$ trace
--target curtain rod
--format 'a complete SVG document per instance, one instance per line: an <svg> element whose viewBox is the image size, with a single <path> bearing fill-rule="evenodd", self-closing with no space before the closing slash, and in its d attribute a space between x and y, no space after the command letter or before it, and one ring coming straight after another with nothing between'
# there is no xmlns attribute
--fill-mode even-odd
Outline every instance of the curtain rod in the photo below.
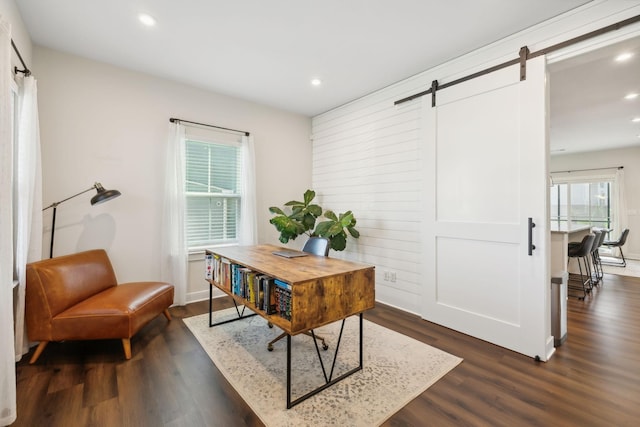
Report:
<svg viewBox="0 0 640 427"><path fill-rule="evenodd" d="M587 171L604 170L615 169L619 170L624 168L624 166L618 166L616 167L605 167L601 168L583 169L576 170L558 171L553 171L549 173L567 173L578 172Z"/></svg>
<svg viewBox="0 0 640 427"><path fill-rule="evenodd" d="M14 67L14 74L21 73L22 73L26 76L30 76L31 72L26 65L16 45L13 40L12 38L11 40L11 44L17 56L23 67L22 71L21 69L20 71L17 67Z"/></svg>
<svg viewBox="0 0 640 427"><path fill-rule="evenodd" d="M521 74L522 72L523 64L526 60L541 56L577 43L635 23L640 22L640 15L635 16L627 19L590 32L540 50L532 53L530 53L526 47L521 48L520 57L488 68L458 79L451 82L439 85L437 80L433 80L431 88L396 101L395 100L394 105L398 105L419 98L428 94L432 94L432 106L435 106L435 92L442 89L470 80L521 62ZM527 49L524 53L522 49Z"/></svg>
<svg viewBox="0 0 640 427"><path fill-rule="evenodd" d="M246 137L250 136L250 132L223 127L207 124L190 121L185 120L177 118L171 118L168 120L172 123L178 123L182 122L202 126L215 128L232 132L243 133Z"/></svg>

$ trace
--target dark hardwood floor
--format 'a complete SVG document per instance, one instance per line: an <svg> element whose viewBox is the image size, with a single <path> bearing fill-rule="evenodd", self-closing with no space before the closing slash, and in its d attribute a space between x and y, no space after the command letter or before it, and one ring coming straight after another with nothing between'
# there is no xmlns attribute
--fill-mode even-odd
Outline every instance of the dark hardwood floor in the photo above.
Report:
<svg viewBox="0 0 640 427"><path fill-rule="evenodd" d="M381 304L364 315L368 319L465 359L461 364L388 420L386 426L634 426L640 424L640 279L606 275L605 285L584 301L570 299L568 306L568 339L549 362L543 363L439 326L421 320L417 317ZM160 315L132 339L132 359L125 362L120 341L71 342L50 344L35 365L28 365L29 354L17 366L18 419L13 426L253 426L262 424L220 373L183 323L183 318L207 312L207 303L201 302L171 309L174 320L169 323ZM230 300L215 300L216 308L230 306Z"/></svg>

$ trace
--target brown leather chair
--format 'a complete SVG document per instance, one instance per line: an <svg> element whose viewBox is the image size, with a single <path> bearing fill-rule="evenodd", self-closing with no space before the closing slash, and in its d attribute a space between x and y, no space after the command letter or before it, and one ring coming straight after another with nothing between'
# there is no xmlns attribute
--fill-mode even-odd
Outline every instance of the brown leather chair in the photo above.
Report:
<svg viewBox="0 0 640 427"><path fill-rule="evenodd" d="M105 251L98 249L54 258L27 264L26 304L25 313L29 341L41 341L29 362L34 364L50 341L110 339L122 339L126 359L131 359L131 349L130 338L151 320L162 312L169 321L171 318L168 309L173 302L174 286L163 282L137 282L118 285L111 263Z"/></svg>

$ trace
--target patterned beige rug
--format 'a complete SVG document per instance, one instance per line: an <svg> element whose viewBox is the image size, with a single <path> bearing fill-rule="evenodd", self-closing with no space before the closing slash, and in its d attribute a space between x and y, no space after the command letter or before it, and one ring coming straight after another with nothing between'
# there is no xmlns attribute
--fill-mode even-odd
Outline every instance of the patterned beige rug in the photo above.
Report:
<svg viewBox="0 0 640 427"><path fill-rule="evenodd" d="M275 344L273 353L267 350L267 343L281 332L278 328L269 329L265 320L258 316L210 328L208 326L208 314L183 319L185 323L201 344L217 367L262 421L268 426L378 426L460 363L462 359L368 321L364 320L364 368L288 410L286 408L286 338ZM292 400L325 383L312 338L304 335L292 337ZM334 370L334 378L358 365L358 316L347 318ZM341 321L314 331L328 340L329 350L321 352L328 375L330 370ZM235 308L214 312L214 321L235 317Z"/></svg>
<svg viewBox="0 0 640 427"><path fill-rule="evenodd" d="M607 265L603 265L604 272L610 274L631 277L640 277L640 261L636 260L627 259L627 263L626 267ZM608 258L602 257L604 261Z"/></svg>

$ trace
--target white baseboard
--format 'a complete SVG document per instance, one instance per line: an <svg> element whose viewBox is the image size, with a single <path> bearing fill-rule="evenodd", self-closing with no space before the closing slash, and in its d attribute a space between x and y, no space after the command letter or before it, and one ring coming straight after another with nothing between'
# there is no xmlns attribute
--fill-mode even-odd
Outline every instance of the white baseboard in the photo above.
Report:
<svg viewBox="0 0 640 427"><path fill-rule="evenodd" d="M206 300L208 300L209 296L209 291L207 290L201 290L203 291L191 292L193 293L188 293L186 299L187 304L201 301ZM226 296L226 295L222 293L218 293L214 291L213 299L214 298L218 298Z"/></svg>

